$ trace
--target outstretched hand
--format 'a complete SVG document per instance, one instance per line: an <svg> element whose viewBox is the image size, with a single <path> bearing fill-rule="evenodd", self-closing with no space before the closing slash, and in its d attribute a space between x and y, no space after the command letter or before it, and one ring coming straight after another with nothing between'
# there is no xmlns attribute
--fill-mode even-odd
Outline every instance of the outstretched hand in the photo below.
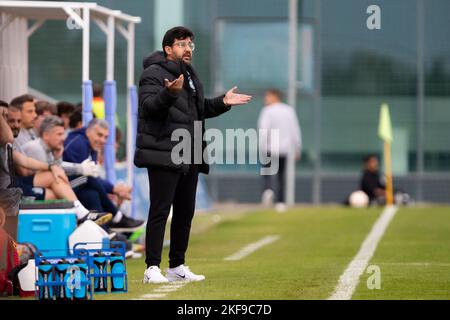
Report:
<svg viewBox="0 0 450 320"><path fill-rule="evenodd" d="M181 91L183 88L184 79L184 75L182 73L178 78L172 81L167 80L169 79L164 79L166 89L167 87L169 91L173 93L177 93Z"/></svg>
<svg viewBox="0 0 450 320"><path fill-rule="evenodd" d="M237 87L235 86L226 93L224 99L223 97L223 102L227 105L231 105L231 106L235 105L239 105L246 104L252 99L252 96L243 94L236 93Z"/></svg>

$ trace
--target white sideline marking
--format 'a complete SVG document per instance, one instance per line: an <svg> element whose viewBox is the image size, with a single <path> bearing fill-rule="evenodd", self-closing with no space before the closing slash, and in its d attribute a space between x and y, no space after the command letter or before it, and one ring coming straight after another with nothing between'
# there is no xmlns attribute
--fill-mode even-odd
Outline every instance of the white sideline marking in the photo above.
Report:
<svg viewBox="0 0 450 320"><path fill-rule="evenodd" d="M187 283L183 282L185 283L179 282L173 282L173 284L164 285L158 288L165 289L170 289L177 288L177 289L182 287Z"/></svg>
<svg viewBox="0 0 450 320"><path fill-rule="evenodd" d="M144 294L142 297L142 298L147 299L149 299L162 298L166 296L166 294Z"/></svg>
<svg viewBox="0 0 450 320"><path fill-rule="evenodd" d="M158 288L154 289L154 292L157 293L167 293L175 291L179 289L181 287L174 287L172 288Z"/></svg>
<svg viewBox="0 0 450 320"><path fill-rule="evenodd" d="M236 261L241 259L249 255L264 246L279 240L280 236L278 235L271 235L273 236L269 236L265 237L258 241L250 244L246 246L237 252L223 259L226 261Z"/></svg>
<svg viewBox="0 0 450 320"><path fill-rule="evenodd" d="M341 276L333 294L327 300L350 300L359 282L359 278L366 268L375 251L378 244L393 217L394 217L397 211L397 206L387 206L373 226L370 232L362 244L360 249L349 265Z"/></svg>
<svg viewBox="0 0 450 320"><path fill-rule="evenodd" d="M381 262L379 263L375 263L378 265L383 265L402 266L421 267L449 267L450 265L450 263L444 263L424 262Z"/></svg>
<svg viewBox="0 0 450 320"><path fill-rule="evenodd" d="M177 291L177 290L181 288L187 284L187 282L175 282L172 284L168 284L160 286L156 288L150 293L142 295L139 299L140 300L149 300L158 299L166 297L168 293Z"/></svg>

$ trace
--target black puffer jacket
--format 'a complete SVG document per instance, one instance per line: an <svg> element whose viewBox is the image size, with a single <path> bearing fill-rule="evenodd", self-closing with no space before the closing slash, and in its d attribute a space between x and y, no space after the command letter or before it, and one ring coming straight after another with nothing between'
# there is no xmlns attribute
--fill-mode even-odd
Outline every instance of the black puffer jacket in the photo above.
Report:
<svg viewBox="0 0 450 320"><path fill-rule="evenodd" d="M180 128L187 129L194 137L194 120L201 120L204 135L204 119L215 117L231 109L223 103L224 95L211 99L205 99L203 87L192 67L181 61L177 62L167 60L161 51L152 54L143 61L144 70L141 76L139 84L139 107L135 157L134 162L137 167L161 167L186 173L189 169L189 164L174 164L171 158L172 148L180 142L171 140L172 131ZM164 78L173 81L184 73L184 89L175 95L169 92L164 83ZM186 71L190 74L196 89L196 97L194 97L190 88ZM200 172L209 173L209 165L202 160L200 167ZM207 144L202 140L202 153Z"/></svg>

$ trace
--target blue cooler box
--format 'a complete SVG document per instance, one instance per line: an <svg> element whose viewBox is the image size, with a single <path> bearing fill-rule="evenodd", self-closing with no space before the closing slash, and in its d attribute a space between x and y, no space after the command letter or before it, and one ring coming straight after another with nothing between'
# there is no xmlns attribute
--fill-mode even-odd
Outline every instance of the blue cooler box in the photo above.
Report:
<svg viewBox="0 0 450 320"><path fill-rule="evenodd" d="M68 249L68 239L70 235L77 227L77 221L75 212L73 207L63 206L60 205L58 209L50 205L21 206L18 218L18 243L29 242L33 244L46 255L53 256L65 255L69 253Z"/></svg>

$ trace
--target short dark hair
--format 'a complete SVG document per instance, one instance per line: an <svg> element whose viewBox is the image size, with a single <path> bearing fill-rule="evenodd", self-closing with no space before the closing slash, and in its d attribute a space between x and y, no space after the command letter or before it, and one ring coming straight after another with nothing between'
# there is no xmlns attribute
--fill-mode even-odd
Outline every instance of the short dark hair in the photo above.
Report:
<svg viewBox="0 0 450 320"><path fill-rule="evenodd" d="M35 98L32 95L28 94L23 94L23 95L16 97L11 100L10 105L20 110L22 110L23 104L27 102L33 102Z"/></svg>
<svg viewBox="0 0 450 320"><path fill-rule="evenodd" d="M372 159L374 158L378 160L378 156L375 154L369 154L363 157L363 163L366 164Z"/></svg>
<svg viewBox="0 0 450 320"><path fill-rule="evenodd" d="M265 92L276 96L280 101L283 100L284 95L282 91L278 89L274 88L270 88L265 91Z"/></svg>
<svg viewBox="0 0 450 320"><path fill-rule="evenodd" d="M56 106L53 104L49 102L44 100L39 100L41 101L37 101L35 105L36 107L36 112L38 116L43 114L43 113L47 111L51 113L52 115L56 115Z"/></svg>
<svg viewBox="0 0 450 320"><path fill-rule="evenodd" d="M68 114L69 116L75 111L75 107L72 103L64 101L59 101L56 106L57 108L57 114L60 118L63 114Z"/></svg>
<svg viewBox="0 0 450 320"><path fill-rule="evenodd" d="M182 40L188 38L194 39L194 35L192 31L189 29L185 27L181 26L177 26L170 29L166 32L163 38L162 45L164 56L168 56L167 55L165 51L165 46L172 46L174 43L176 39L178 39Z"/></svg>
<svg viewBox="0 0 450 320"><path fill-rule="evenodd" d="M102 85L98 84L94 84L93 87L93 97L102 97L103 95L103 89Z"/></svg>
<svg viewBox="0 0 450 320"><path fill-rule="evenodd" d="M82 114L81 110L75 110L75 112L70 116L69 121L69 127L73 129L76 128L79 122L82 122Z"/></svg>
<svg viewBox="0 0 450 320"><path fill-rule="evenodd" d="M2 100L0 100L0 107L3 107L8 108L9 107L8 103Z"/></svg>

